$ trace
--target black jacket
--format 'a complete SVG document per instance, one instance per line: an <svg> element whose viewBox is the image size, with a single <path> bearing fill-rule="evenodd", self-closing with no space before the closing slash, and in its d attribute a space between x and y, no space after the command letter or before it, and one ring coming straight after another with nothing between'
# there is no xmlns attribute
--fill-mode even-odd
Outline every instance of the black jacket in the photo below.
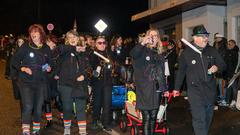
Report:
<svg viewBox="0 0 240 135"><path fill-rule="evenodd" d="M68 45L61 45L59 46L60 52L60 56L58 61L59 61L57 69L57 74L59 77L59 85L63 85L65 86L72 87L73 89L72 93L72 97L87 97L87 87L88 81L87 70L89 67L89 60L87 56L87 53L85 52L77 53L75 47ZM85 76L84 77L84 81L77 81L77 78L81 75Z"/></svg>
<svg viewBox="0 0 240 135"><path fill-rule="evenodd" d="M94 84L96 82L102 81L103 83L103 85L112 85L112 63L107 63L99 57L94 54L91 54L90 57L90 62L91 68L93 71L94 73L98 66L102 67L101 68L100 75L98 77L93 75L92 80L91 78L91 83ZM109 52L107 51L99 51L95 50L99 53L105 57L111 60L112 60L113 55L112 54L109 50Z"/></svg>
<svg viewBox="0 0 240 135"><path fill-rule="evenodd" d="M224 38L222 40L218 42L214 42L213 45L217 50L221 57L224 59L225 55L226 55L227 47L227 40L228 39ZM223 78L224 76L224 72L219 72L214 75L218 78Z"/></svg>
<svg viewBox="0 0 240 135"><path fill-rule="evenodd" d="M47 80L47 75L46 71L43 71L42 66L46 64L52 65L51 64L51 53L50 48L46 45L44 44L41 48L37 48L37 46L33 44L28 44L28 43L21 46L16 53L12 62L12 67L19 71L19 80L23 82L33 82L37 83L42 82L46 82ZM21 72L21 67L27 67L31 69L32 71L32 75L28 75L27 73L23 72Z"/></svg>
<svg viewBox="0 0 240 135"><path fill-rule="evenodd" d="M125 64L125 60L127 56L127 50L123 47L125 46L120 46L122 47L115 48L113 52L112 51L113 56L113 60L119 64L120 65L124 65Z"/></svg>
<svg viewBox="0 0 240 135"><path fill-rule="evenodd" d="M175 65L177 62L177 58L176 47L173 48L167 51L166 55L165 56L165 57L168 61L169 68L170 72L170 75L173 75L174 77Z"/></svg>
<svg viewBox="0 0 240 135"><path fill-rule="evenodd" d="M230 50L228 48L226 51L224 58L224 60L227 66L227 68L224 73L224 79L226 80L230 80L233 76L238 63L238 55L239 49L236 45L234 48Z"/></svg>
<svg viewBox="0 0 240 135"><path fill-rule="evenodd" d="M133 60L133 64L134 74L136 86L136 96L137 102L136 107L139 109L143 110L147 110L158 109L160 102L160 92L158 91L164 91L166 90L166 86L164 74L164 64L165 60L163 56L164 55L161 55L157 54L157 52L146 47L141 45L137 45L131 50L130 55L132 56ZM158 89L157 87L157 83L159 87Z"/></svg>
<svg viewBox="0 0 240 135"><path fill-rule="evenodd" d="M190 103L199 104L205 104L205 103L209 104L209 103L213 104L215 100L216 90L216 81L213 74L208 74L208 70L212 65L216 65L218 68L218 72L222 72L225 68L226 66L222 58L218 52L215 48L208 45L202 50L202 56L187 46L179 58L179 68L177 72L175 83L175 88L176 90L180 90L183 81L186 74L186 78L188 89L188 93L189 101Z"/></svg>

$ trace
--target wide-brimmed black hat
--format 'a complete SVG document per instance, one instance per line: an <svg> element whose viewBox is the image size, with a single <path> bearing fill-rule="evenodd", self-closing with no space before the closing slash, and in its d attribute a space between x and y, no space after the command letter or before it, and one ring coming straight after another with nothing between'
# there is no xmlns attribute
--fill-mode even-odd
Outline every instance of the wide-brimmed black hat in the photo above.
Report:
<svg viewBox="0 0 240 135"><path fill-rule="evenodd" d="M207 32L207 31L205 27L203 26L205 25L200 25L198 26L197 26L193 28L193 32L192 36L199 35L208 35L211 33Z"/></svg>

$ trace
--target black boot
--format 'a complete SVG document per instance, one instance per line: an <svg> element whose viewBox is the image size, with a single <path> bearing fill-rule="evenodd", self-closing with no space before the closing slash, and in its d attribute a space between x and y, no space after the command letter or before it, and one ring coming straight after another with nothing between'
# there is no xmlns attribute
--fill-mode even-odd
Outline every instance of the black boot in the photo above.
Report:
<svg viewBox="0 0 240 135"><path fill-rule="evenodd" d="M156 122L157 112L157 110L142 110L143 122L143 135L154 135Z"/></svg>
<svg viewBox="0 0 240 135"><path fill-rule="evenodd" d="M62 112L63 110L62 100L61 100L60 96L56 96L55 99L55 105L59 112Z"/></svg>
<svg viewBox="0 0 240 135"><path fill-rule="evenodd" d="M156 121L158 110L151 110L150 113L150 135L154 135L155 133Z"/></svg>

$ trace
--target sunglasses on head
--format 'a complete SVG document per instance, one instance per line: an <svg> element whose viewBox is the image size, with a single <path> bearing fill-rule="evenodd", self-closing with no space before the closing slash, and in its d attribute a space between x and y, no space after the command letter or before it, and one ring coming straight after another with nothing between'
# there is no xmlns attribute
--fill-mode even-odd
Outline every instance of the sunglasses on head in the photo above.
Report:
<svg viewBox="0 0 240 135"><path fill-rule="evenodd" d="M101 41L97 42L97 44L101 45L101 44L105 45L107 43L105 41L101 42L99 42Z"/></svg>

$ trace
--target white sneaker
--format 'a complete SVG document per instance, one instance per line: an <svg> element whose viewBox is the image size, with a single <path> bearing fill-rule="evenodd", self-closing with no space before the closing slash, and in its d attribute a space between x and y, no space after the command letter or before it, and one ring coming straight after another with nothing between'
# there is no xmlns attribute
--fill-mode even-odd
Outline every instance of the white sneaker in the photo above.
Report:
<svg viewBox="0 0 240 135"><path fill-rule="evenodd" d="M64 128L64 134L62 135L70 135L71 133L70 128Z"/></svg>
<svg viewBox="0 0 240 135"><path fill-rule="evenodd" d="M219 104L219 106L223 106L224 107L228 106L227 102L225 100L221 100L223 101Z"/></svg>
<svg viewBox="0 0 240 135"><path fill-rule="evenodd" d="M236 106L236 101L234 100L233 99L230 105L231 109L232 108Z"/></svg>

